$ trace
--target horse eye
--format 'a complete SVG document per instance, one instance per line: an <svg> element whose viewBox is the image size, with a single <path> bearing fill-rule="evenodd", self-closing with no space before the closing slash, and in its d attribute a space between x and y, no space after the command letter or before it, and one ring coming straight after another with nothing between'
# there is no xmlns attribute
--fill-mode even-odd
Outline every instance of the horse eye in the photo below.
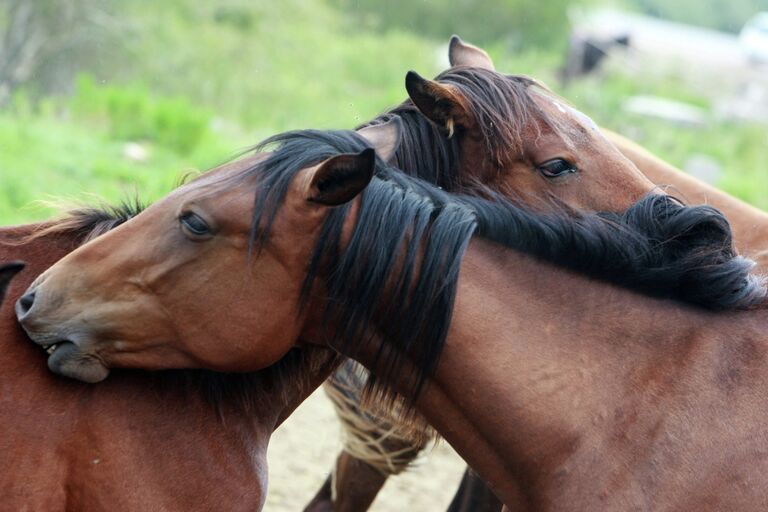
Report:
<svg viewBox="0 0 768 512"><path fill-rule="evenodd" d="M192 234L198 236L209 234L210 228L206 221L203 218L196 214L191 212L184 212L179 217L179 221L184 228Z"/></svg>
<svg viewBox="0 0 768 512"><path fill-rule="evenodd" d="M577 168L572 164L565 160L557 158L546 162L538 166L537 168L546 178L554 178L564 176L564 175L577 172Z"/></svg>

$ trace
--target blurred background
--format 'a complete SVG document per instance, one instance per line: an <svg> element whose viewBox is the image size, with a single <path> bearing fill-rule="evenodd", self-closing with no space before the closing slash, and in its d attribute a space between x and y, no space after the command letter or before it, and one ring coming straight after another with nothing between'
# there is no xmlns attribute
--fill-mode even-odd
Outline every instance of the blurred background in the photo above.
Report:
<svg viewBox="0 0 768 512"><path fill-rule="evenodd" d="M447 67L447 41L453 32L489 51L501 72L529 74L539 78L601 124L628 136L663 158L758 206L768 208L768 14L768 0L547 0L387 0L285 0L278 3L261 0L156 0L150 4L136 0L1 0L0 5L0 223L7 224L45 218L53 212L30 202L53 197L82 198L85 191L114 201L136 192L147 201L167 193L183 172L217 165L268 134L292 128L350 128L406 98L402 79L409 68L429 77Z"/></svg>
<svg viewBox="0 0 768 512"><path fill-rule="evenodd" d="M447 42L453 32L489 51L499 71L536 76L602 125L631 138L673 164L760 207L768 209L768 13L768 0L450 0L281 0L220 0L212 3L193 0L0 0L0 225L46 219L55 212L34 201L65 197L94 203L94 195L113 202L134 194L148 201L166 194L183 174L220 164L267 135L292 128L351 128L405 99L404 74L411 68L428 77L447 67ZM339 447L336 419L321 394L315 393L276 434L270 447L270 489L266 510L301 510L324 480ZM372 510L446 510L464 466L446 445L442 445L414 472L392 479Z"/></svg>

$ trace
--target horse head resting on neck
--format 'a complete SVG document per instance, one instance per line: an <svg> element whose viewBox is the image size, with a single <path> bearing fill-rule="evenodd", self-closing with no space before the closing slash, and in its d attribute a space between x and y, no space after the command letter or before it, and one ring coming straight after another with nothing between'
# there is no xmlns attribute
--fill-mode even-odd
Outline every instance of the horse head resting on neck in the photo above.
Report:
<svg viewBox="0 0 768 512"><path fill-rule="evenodd" d="M649 294L683 300L709 309L750 307L764 299L766 289L749 274L750 262L735 255L726 219L710 207L684 207L669 196L648 196L622 214L537 214L487 190L490 200L449 194L428 183L408 176L376 159L370 141L355 132L307 131L285 133L268 139L261 147L279 145L273 154L244 171L222 175L212 173L182 187L121 226L71 253L41 276L17 305L18 318L36 344L58 346L48 361L53 372L93 382L106 378L110 367L170 368L199 367L230 371L247 371L269 366L302 340L322 340L351 356L367 350L376 350L377 372L384 380L409 365L415 369L411 390L415 394L436 366L448 330L462 255L474 234L555 264ZM393 149L395 123L371 131L390 134L373 138ZM210 340L227 340L226 347ZM391 344L375 344L382 338Z"/></svg>

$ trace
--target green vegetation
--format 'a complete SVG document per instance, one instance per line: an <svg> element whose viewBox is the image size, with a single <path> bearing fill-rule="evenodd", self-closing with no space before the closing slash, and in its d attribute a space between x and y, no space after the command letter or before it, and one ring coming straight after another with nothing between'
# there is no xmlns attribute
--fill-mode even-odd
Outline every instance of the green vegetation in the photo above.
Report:
<svg viewBox="0 0 768 512"><path fill-rule="evenodd" d="M631 0L629 4L645 14L680 22L707 27L730 32L738 33L743 26L756 12L768 10L768 0L730 0L726 1L718 0Z"/></svg>
<svg viewBox="0 0 768 512"><path fill-rule="evenodd" d="M92 202L91 192L112 202L136 193L150 201L168 192L183 174L219 164L270 133L295 128L351 128L406 98L402 80L408 68L429 76L440 71L448 37L453 31L488 48L502 71L531 74L556 87L555 69L560 65L568 35L565 0L544 4L530 0L483 0L479 2L376 2L365 0L289 0L279 3L245 0L226 0L214 3L185 0L156 1L151 9L137 0L73 0L78 9L59 12L60 0L9 0L15 4L46 5L42 15L44 30L61 38L70 33L55 25L57 19L73 25L83 11L93 15L78 20L77 39L64 46L58 38L29 78L12 88L14 94L3 100L3 78L0 74L0 144L0 225L50 217L52 210L32 202L64 197ZM628 135L680 167L692 153L703 153L715 159L726 169L720 186L763 207L768 207L768 182L765 127L728 124L712 118L704 128L683 128L660 121L622 113L621 104L631 94L656 94L709 108L708 99L698 97L673 78L650 82L610 69L600 76L578 81L559 92L600 123ZM0 12L0 31L13 13Z"/></svg>

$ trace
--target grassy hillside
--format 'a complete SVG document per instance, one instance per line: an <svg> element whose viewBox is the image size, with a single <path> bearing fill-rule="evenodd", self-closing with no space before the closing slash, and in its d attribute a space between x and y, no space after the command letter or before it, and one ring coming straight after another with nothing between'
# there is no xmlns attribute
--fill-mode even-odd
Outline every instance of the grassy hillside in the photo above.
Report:
<svg viewBox="0 0 768 512"><path fill-rule="evenodd" d="M137 0L112 4L107 57L101 51L86 59L81 51L72 59L73 78L55 91L33 82L15 94L10 106L0 111L0 219L1 225L47 218L53 211L33 202L61 197L93 201L92 193L112 201L137 193L150 201L169 191L183 173L216 165L269 134L292 128L350 128L404 99L403 76L409 68L428 76L440 71L449 33L437 38L442 26L431 19L428 31L394 16L377 18L373 2L365 10L350 12L350 1L288 0L277 5L261 1L229 0L213 3L180 0L156 1L151 10ZM629 135L678 167L694 152L712 157L725 169L720 186L762 207L768 207L768 147L765 127L726 124L713 118L702 128L680 128L661 121L631 116L621 111L621 103L632 94L656 94L708 107L707 99L699 98L673 79L653 82L610 70L598 77L580 81L558 91L600 123ZM562 23L551 22L550 45L531 47L521 45L518 37L504 37L485 43L501 70L534 75L557 88L554 78L567 32ZM549 14L565 19L563 10ZM483 20L469 20L475 28Z"/></svg>

